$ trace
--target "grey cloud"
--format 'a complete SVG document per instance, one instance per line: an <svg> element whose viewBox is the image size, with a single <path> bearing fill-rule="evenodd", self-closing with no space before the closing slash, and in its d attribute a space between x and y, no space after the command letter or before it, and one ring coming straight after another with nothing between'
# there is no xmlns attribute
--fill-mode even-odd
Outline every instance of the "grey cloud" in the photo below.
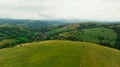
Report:
<svg viewBox="0 0 120 67"><path fill-rule="evenodd" d="M7 2L6 0L6 3L0 3L0 6L1 10L8 10L15 11L13 10L18 11L48 11L52 8L47 7L49 6L47 5L48 6L44 5L48 0L16 0L16 2L13 2L6 4ZM53 1L55 0L50 0Z"/></svg>
<svg viewBox="0 0 120 67"><path fill-rule="evenodd" d="M20 10L29 11L45 11L49 9L50 8L40 5L28 4L23 4L21 5L0 5L0 8L6 10L17 10L22 11Z"/></svg>
<svg viewBox="0 0 120 67"><path fill-rule="evenodd" d="M111 19L115 20L117 19L119 20L119 15L120 7L119 2L120 4L120 0L0 0L0 17L4 17L21 18L45 18L49 19L58 18L72 18L76 17L77 18L94 19L94 15L96 16L96 20L98 18L102 19L106 19L106 20L110 19L113 20ZM77 4L79 8L80 9L74 8L74 7L74 3L76 7ZM85 4L87 3L87 5L85 6L81 6ZM110 16L112 17L108 17L108 15ZM94 9L89 9L92 8ZM116 17L114 17L115 15ZM116 18L117 16L118 18ZM99 2L100 1L102 2ZM96 4L97 3L99 4ZM89 6L90 5L92 6ZM87 12L88 11L90 12ZM2 14L3 13L5 14ZM24 15L25 14L27 15Z"/></svg>
<svg viewBox="0 0 120 67"><path fill-rule="evenodd" d="M22 1L33 2L34 1L38 2L49 1L47 0L24 0ZM55 0L50 0L53 1L57 1Z"/></svg>
<svg viewBox="0 0 120 67"><path fill-rule="evenodd" d="M49 9L47 7L37 6L33 6L27 5L25 6L19 6L13 7L11 8L15 10L19 10L32 11L45 11Z"/></svg>
<svg viewBox="0 0 120 67"><path fill-rule="evenodd" d="M6 4L8 3L0 3L0 8L4 10L13 10L26 11L46 11L47 10L51 8L49 8L45 6L44 6L42 2L45 1L49 1L47 0L16 0L16 1L14 4L13 2ZM7 2L7 1L6 0L6 2Z"/></svg>
<svg viewBox="0 0 120 67"><path fill-rule="evenodd" d="M9 15L6 13L0 13L0 18L6 18L7 17L8 19Z"/></svg>
<svg viewBox="0 0 120 67"><path fill-rule="evenodd" d="M56 18L52 16L47 14L38 14L38 16L44 18L49 19L53 19Z"/></svg>
<svg viewBox="0 0 120 67"><path fill-rule="evenodd" d="M116 2L120 2L120 0L100 0L102 1L113 2L113 1Z"/></svg>

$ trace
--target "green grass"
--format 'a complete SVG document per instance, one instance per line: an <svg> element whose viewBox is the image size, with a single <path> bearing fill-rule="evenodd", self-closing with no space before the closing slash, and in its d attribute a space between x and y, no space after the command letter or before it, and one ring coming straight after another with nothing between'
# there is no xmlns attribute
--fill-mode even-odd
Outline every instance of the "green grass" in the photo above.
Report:
<svg viewBox="0 0 120 67"><path fill-rule="evenodd" d="M110 48L102 46L96 45L96 44L81 42L65 41L51 40L53 41L48 41L36 42L23 44L23 46L17 46L17 47L1 49L0 52L0 67L120 67L120 51Z"/></svg>
<svg viewBox="0 0 120 67"><path fill-rule="evenodd" d="M68 25L64 27L59 29L60 28L51 29L53 30L48 31L49 34L53 34L54 33L59 34L55 36L59 37L57 38L72 40L72 38L76 39L78 41L89 42L98 44L99 43L103 44L101 45L106 45L110 47L115 47L116 44L117 34L113 29L109 28L102 27L90 28L78 30L79 24L74 24L73 26L69 25ZM56 37L53 36L55 35L51 36L55 39ZM99 39L102 38L101 40Z"/></svg>
<svg viewBox="0 0 120 67"><path fill-rule="evenodd" d="M84 32L80 32L80 36L78 36L86 42L99 43L100 41L98 38L99 36L104 37L104 40L101 41L106 42L110 44L111 45L115 45L115 40L117 37L117 35L114 30L107 28L101 27L99 28L95 28L87 29L83 29Z"/></svg>

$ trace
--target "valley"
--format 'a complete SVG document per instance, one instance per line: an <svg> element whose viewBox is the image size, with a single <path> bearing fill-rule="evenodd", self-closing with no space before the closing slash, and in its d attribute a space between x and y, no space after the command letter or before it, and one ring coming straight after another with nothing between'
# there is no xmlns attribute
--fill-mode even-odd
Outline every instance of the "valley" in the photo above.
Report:
<svg viewBox="0 0 120 67"><path fill-rule="evenodd" d="M71 23L67 23L47 21L29 21L22 23L23 21L18 20L15 22L16 20L11 20L13 21L8 20L10 21L8 22L1 21L0 24L0 67L120 67L120 23L110 23L92 22L88 22L80 23L82 22Z"/></svg>

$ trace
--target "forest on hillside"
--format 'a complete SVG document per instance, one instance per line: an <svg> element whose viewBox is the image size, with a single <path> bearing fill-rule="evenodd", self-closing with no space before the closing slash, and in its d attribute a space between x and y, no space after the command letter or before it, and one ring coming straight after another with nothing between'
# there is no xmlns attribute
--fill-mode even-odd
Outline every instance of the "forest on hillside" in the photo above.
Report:
<svg viewBox="0 0 120 67"><path fill-rule="evenodd" d="M113 48L120 49L120 23L107 23L93 22L89 22L79 23L81 22L75 23L68 23L47 21L30 21L26 20L22 21L18 20L14 20L4 21L6 20L0 22L0 48L12 47L17 45L20 44L30 42L36 41L53 40L69 40L73 41L88 42L99 44L105 46L111 47Z"/></svg>

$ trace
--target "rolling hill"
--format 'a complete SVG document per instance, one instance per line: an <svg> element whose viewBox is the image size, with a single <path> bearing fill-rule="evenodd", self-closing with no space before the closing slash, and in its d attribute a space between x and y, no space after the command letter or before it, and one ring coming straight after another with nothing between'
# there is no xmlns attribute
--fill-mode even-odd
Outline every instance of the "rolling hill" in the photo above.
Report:
<svg viewBox="0 0 120 67"><path fill-rule="evenodd" d="M110 47L118 49L120 49L120 37L119 32L120 34L119 28L120 30L119 24L110 24L109 22L109 24L93 22L79 23L74 23L64 24L60 23L63 25L56 25L52 24L52 26L48 23L50 22L45 22L43 23L47 23L42 25L42 20L41 22L33 21L32 20L28 22L28 20L24 21L23 20L19 21L21 20L16 20L16 22L15 23L15 19L13 23L12 21L8 22L6 20L6 23L0 22L1 23L3 23L0 26L0 43L4 44L2 45L0 45L0 48L3 48L15 46L20 43L23 43L35 41L52 40L69 40L73 41L88 42L99 44ZM8 42L8 39L13 40L13 42L11 43L7 42L5 43L2 42L3 41L5 42L7 40ZM29 28L29 25L33 25L35 27L30 26ZM43 27L39 26L40 25L45 26ZM30 24L33 23L35 24ZM55 23L54 21L53 23ZM39 25L37 26L35 25ZM18 21L20 22L17 22ZM26 24L28 25L25 25Z"/></svg>
<svg viewBox="0 0 120 67"><path fill-rule="evenodd" d="M120 67L120 51L118 50L106 47L97 45L95 44L83 42L64 41L55 40L50 40L52 41L47 41L35 42L31 43L21 44L23 46L18 46L11 48L1 49L0 52L0 67Z"/></svg>
<svg viewBox="0 0 120 67"><path fill-rule="evenodd" d="M55 39L68 40L76 41L89 42L99 44L110 47L116 48L116 42L117 44L116 40L118 36L118 34L115 30L111 28L106 25L106 27L104 24L100 23L73 23L75 24L64 25L66 26L50 29L52 30L47 31L47 34L50 36L48 36L51 41L52 39L55 40Z"/></svg>
<svg viewBox="0 0 120 67"><path fill-rule="evenodd" d="M0 49L8 47L11 47L16 45L20 43L24 43L29 41L30 43L30 39L32 42L32 36L36 35L34 34L36 33L31 30L23 26L15 26L7 24L3 24L5 25L0 25Z"/></svg>

